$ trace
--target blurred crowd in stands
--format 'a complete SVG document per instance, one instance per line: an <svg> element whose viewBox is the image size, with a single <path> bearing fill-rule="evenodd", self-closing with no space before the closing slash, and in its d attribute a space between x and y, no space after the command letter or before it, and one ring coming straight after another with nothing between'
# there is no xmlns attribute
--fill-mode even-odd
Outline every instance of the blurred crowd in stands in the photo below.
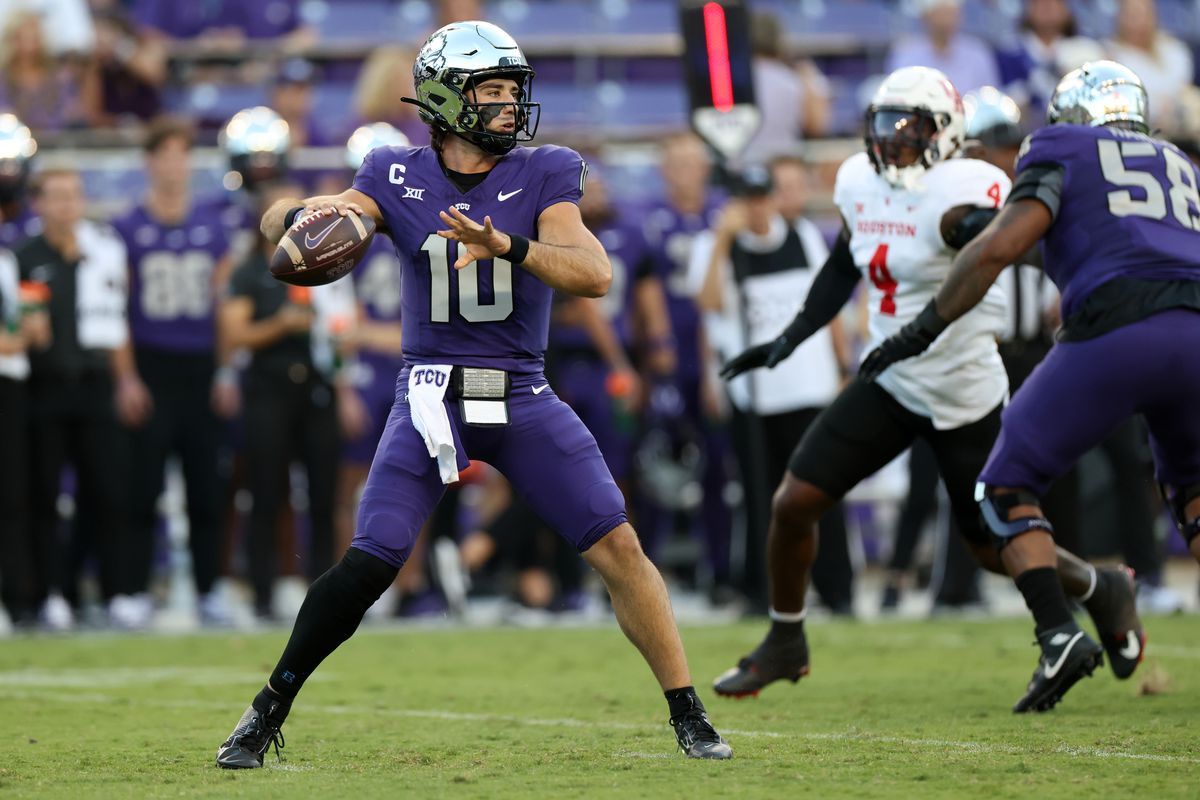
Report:
<svg viewBox="0 0 1200 800"><path fill-rule="evenodd" d="M827 201L837 163L857 148L858 122L877 75L905 65L937 66L967 98L982 156L1009 170L1021 138L1039 124L1058 76L1092 58L1112 56L1136 70L1148 89L1154 122L1193 154L1200 129L1192 50L1200 35L1200 6L1180 0L905 0L752 2L755 86L765 123L739 164L721 165L687 129L674 2L302 0L0 0L0 601L18 629L69 630L84 624L143 630L191 573L196 621L217 627L238 623L238 597L265 621L293 614L307 581L322 573L350 542L356 498L388 411L402 354L399 327L400 266L383 235L350 280L309 291L275 282L265 268L274 246L256 231L261 211L276 197L341 191L371 144L428 143L428 133L408 104L414 46L445 22L478 18L500 23L522 42L538 75L533 98L544 104L540 141L576 145L593 165L581 212L610 254L615 280L606 299L563 298L556 306L546 371L555 388L596 434L650 555L672 580L735 612L765 612L764 543L771 493L803 428L854 373L866 314L852 304L826 336L813 338L776 371L722 385L715 368L748 343L770 339L795 314L837 228ZM578 558L511 494L500 474L475 463L438 509L419 547L378 610L381 615L463 614L469 596L500 595L522 610L577 611L597 602ZM865 562L887 562L884 611L932 570L939 608L972 608L985 602L969 561L957 554L930 457L918 451L868 484L823 520L815 589L832 613L854 614L854 575ZM1059 488L1062 543L1091 555L1119 555L1137 569L1149 608L1171 611L1181 600L1162 587L1164 521L1152 488L1143 433L1135 423L1119 431ZM1014 311L1005 355L1015 385L1049 348L1057 299L1037 271L1015 269L1006 280ZM741 261L784 249L793 260L778 283L757 286L738 277ZM917 546L926 529L936 531L935 546Z"/></svg>

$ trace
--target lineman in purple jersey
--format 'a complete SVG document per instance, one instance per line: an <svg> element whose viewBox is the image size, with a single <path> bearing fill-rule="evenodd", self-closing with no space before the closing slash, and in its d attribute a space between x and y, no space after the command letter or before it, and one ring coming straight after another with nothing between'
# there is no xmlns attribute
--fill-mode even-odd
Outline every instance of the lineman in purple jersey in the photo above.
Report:
<svg viewBox="0 0 1200 800"><path fill-rule="evenodd" d="M414 68L415 101L432 132L430 148L383 147L369 153L351 188L340 195L276 202L263 218L263 234L276 241L299 213L367 213L389 230L404 265L402 323L407 366L397 384L397 397L364 490L355 539L340 563L313 583L276 670L216 755L218 766L259 768L301 686L326 656L353 634L365 612L394 580L430 511L470 458L487 461L504 473L524 501L579 550L606 582L620 626L643 654L665 692L679 746L689 757L729 759L733 752L712 727L692 684L662 577L644 555L625 516L624 502L590 433L541 376L553 290L594 298L608 291L612 273L602 247L581 221L578 206L586 170L578 154L562 147L516 148L536 131L539 109L529 98L533 74L515 41L495 25L475 21L450 24L432 34L418 54Z"/></svg>
<svg viewBox="0 0 1200 800"><path fill-rule="evenodd" d="M1057 344L1029 377L1003 414L1002 431L979 478L977 498L1009 571L1019 579L1056 566L1053 532L1039 503L1049 484L1130 415L1141 413L1149 426L1157 476L1176 523L1194 555L1200 560L1200 421L1194 402L1200 394L1200 372L1194 368L1200 344L1200 174L1172 144L1147 136L1147 97L1138 76L1119 63L1098 60L1073 71L1060 82L1048 110L1049 126L1034 133L1020 148L1015 185L1003 210L957 258L944 285L919 318L884 342L864 361L863 372L875 376L891 363L920 353L944 327L974 307L1006 265L1017 262L1039 240L1046 271L1062 293L1064 325ZM1025 596L1039 622L1042 656L1030 687L1073 684L1094 647L1076 626L1059 585L1046 581L1038 599ZM1141 657L1144 642L1131 634L1123 641L1103 641L1110 657Z"/></svg>
<svg viewBox="0 0 1200 800"><path fill-rule="evenodd" d="M123 560L123 576L113 610L116 624L138 629L149 622L150 603L147 595L154 549L158 497L163 487L165 461L172 452L180 456L186 486L190 549L202 623L227 625L230 616L219 594L213 591L219 572L219 525L221 498L219 475L220 416L233 414L227 386L216 380L218 361L214 312L218 285L228 278L230 242L214 208L194 205L189 186L192 133L188 126L165 118L152 124L144 141L149 189L143 202L113 224L126 244L129 264L129 342L119 354L123 363L117 390L117 409L123 423L131 429L131 549Z"/></svg>

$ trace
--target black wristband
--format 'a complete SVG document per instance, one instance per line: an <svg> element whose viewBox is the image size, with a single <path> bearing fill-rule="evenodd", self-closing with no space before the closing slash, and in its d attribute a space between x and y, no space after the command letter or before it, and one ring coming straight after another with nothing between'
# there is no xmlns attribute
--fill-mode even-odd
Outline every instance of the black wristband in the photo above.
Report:
<svg viewBox="0 0 1200 800"><path fill-rule="evenodd" d="M936 301L931 299L914 320L912 324L915 330L920 331L928 343L932 343L950 324L941 317L936 308Z"/></svg>
<svg viewBox="0 0 1200 800"><path fill-rule="evenodd" d="M517 234L509 234L510 238L510 248L502 257L514 265L519 265L523 263L528 254L530 246L530 242L527 238Z"/></svg>
<svg viewBox="0 0 1200 800"><path fill-rule="evenodd" d="M291 209L285 214L284 221L284 226L285 230L290 229L294 223L299 214L304 211L304 206L296 207Z"/></svg>

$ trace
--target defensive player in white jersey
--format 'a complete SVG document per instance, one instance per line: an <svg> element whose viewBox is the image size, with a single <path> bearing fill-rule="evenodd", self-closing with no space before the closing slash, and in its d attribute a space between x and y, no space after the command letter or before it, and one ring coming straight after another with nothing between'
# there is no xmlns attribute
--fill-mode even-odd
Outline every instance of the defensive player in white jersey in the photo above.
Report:
<svg viewBox="0 0 1200 800"><path fill-rule="evenodd" d="M771 630L760 646L714 682L716 692L729 696L755 695L767 684L784 678L796 681L810 670L803 624L810 569L817 553L817 521L823 513L856 485L922 437L933 447L959 528L980 564L993 572L1007 572L973 501L974 484L998 432L1009 383L995 343L1005 321L1004 296L994 287L979 305L956 321L918 357L898 363L875 382L853 381L810 427L796 449L773 499L768 542ZM960 96L942 73L922 66L894 71L878 89L866 114L866 152L849 157L839 169L834 194L844 227L796 318L776 340L750 348L729 362L721 373L728 379L752 368L775 366L838 313L864 274L869 278L869 323L872 348L919 315L948 272L953 255L995 216L1011 186L1004 172L985 162L961 157L965 126ZM1131 628L1141 637L1132 588L1122 572L1102 572L1060 550L1059 577L1068 594L1083 600L1104 638ZM1035 681L1014 710L1047 710L1075 680L1099 665L1099 645L1083 670L1050 684ZM1127 678L1138 662L1113 664L1118 676ZM1039 601L1025 593L1032 610Z"/></svg>

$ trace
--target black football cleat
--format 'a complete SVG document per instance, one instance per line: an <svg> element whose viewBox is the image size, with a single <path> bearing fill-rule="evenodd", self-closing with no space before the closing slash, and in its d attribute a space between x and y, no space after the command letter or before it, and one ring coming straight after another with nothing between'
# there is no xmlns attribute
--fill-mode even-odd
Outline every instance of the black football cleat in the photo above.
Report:
<svg viewBox="0 0 1200 800"><path fill-rule="evenodd" d="M675 732L678 744L682 752L689 758L716 760L725 760L733 758L733 752L731 747L712 726L702 705L698 705L679 715L670 719L670 724Z"/></svg>
<svg viewBox="0 0 1200 800"><path fill-rule="evenodd" d="M276 758L279 759L279 751L285 744L281 729L282 719L276 720L272 715L276 714L280 706L273 702L266 715L251 706L247 709L226 741L219 747L216 758L217 766L229 769L249 769L262 767L265 753L271 744L275 745Z"/></svg>
<svg viewBox="0 0 1200 800"><path fill-rule="evenodd" d="M1111 670L1118 679L1127 679L1132 675L1143 658L1146 639L1146 635L1138 616L1136 597L1136 584L1132 570L1125 566L1097 570L1097 587L1085 605L1097 629L1098 637L1108 657Z"/></svg>
<svg viewBox="0 0 1200 800"><path fill-rule="evenodd" d="M756 697L763 688L774 681L786 679L795 683L802 677L809 674L809 657L805 635L801 628L796 637L783 641L773 640L770 635L750 654L739 661L737 665L719 676L713 683L714 690L718 695L735 698Z"/></svg>
<svg viewBox="0 0 1200 800"><path fill-rule="evenodd" d="M1072 621L1048 630L1037 637L1042 653L1025 695L1013 706L1014 713L1024 713L1030 711L1042 712L1051 710L1074 684L1085 676L1090 676L1103 662L1103 649Z"/></svg>

